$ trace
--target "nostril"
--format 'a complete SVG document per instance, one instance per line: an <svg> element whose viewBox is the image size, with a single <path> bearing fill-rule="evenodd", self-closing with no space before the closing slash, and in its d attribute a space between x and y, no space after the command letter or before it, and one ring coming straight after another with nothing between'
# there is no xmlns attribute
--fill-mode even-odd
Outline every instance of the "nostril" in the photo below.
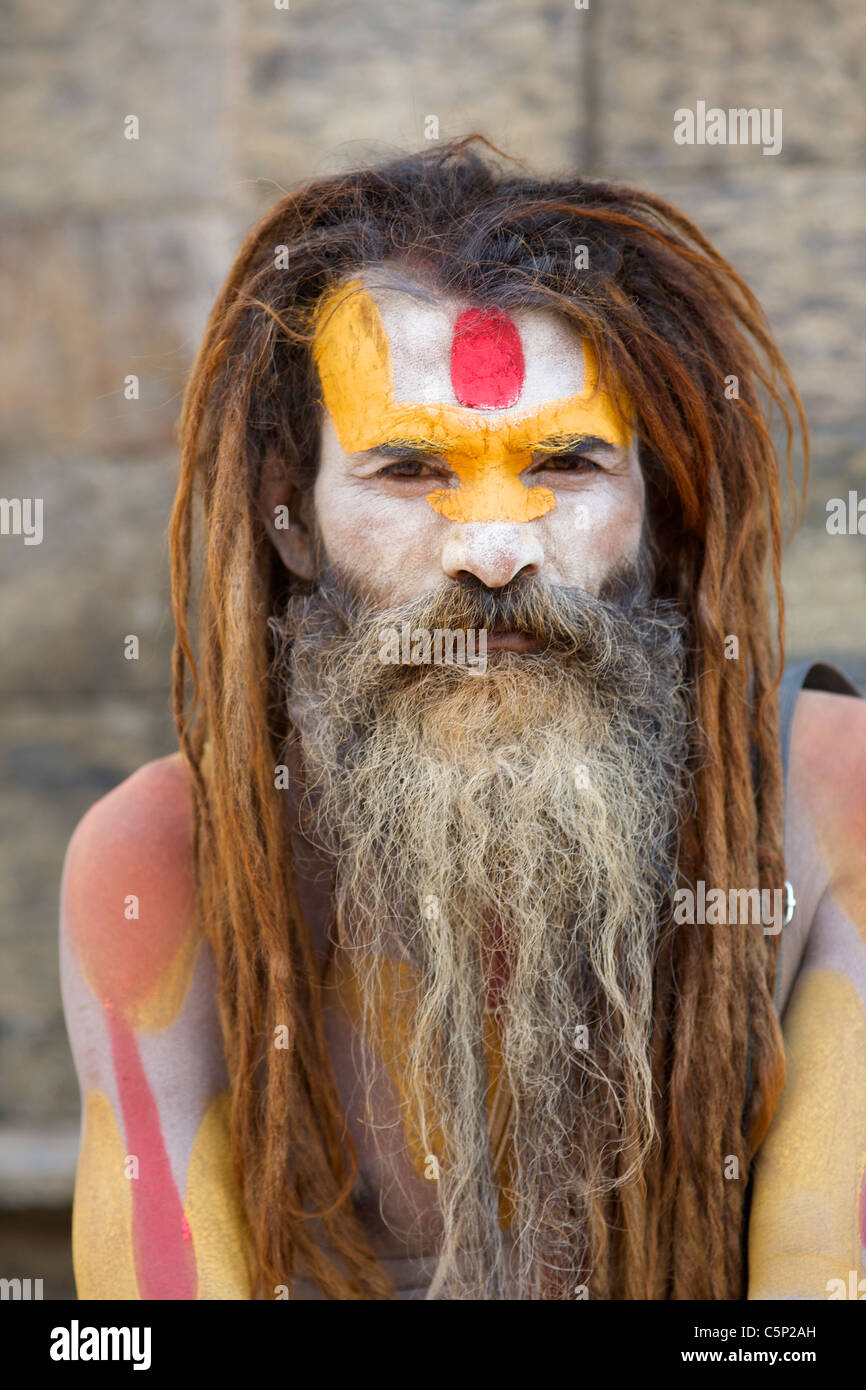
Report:
<svg viewBox="0 0 866 1390"><path fill-rule="evenodd" d="M492 588L500 588L522 572L530 576L535 575L543 564L544 555L539 538L526 527L511 523L470 523L454 528L448 536L442 550L442 568L451 578L471 576Z"/></svg>

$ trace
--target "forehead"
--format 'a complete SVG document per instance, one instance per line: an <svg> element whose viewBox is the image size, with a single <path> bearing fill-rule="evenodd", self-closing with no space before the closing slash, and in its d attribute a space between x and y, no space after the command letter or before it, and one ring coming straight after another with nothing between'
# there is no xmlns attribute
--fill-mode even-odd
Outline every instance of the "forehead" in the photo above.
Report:
<svg viewBox="0 0 866 1390"><path fill-rule="evenodd" d="M435 491L426 497L432 508L454 520L532 520L557 505L551 489L525 486L520 477L539 449L563 452L589 440L614 446L629 444L626 402L600 389L592 349L563 317L551 310L525 309L510 315L416 285L394 285L370 275L349 278L325 296L316 313L313 350L328 416L345 457L398 448L445 453L461 487Z"/></svg>
<svg viewBox="0 0 866 1390"><path fill-rule="evenodd" d="M376 306L390 348L394 401L458 406L500 419L519 415L546 401L570 397L582 392L586 378L582 340L573 326L554 310L526 308L508 312L482 308L466 300L415 284L395 286L372 275L358 277Z"/></svg>
<svg viewBox="0 0 866 1390"><path fill-rule="evenodd" d="M615 445L628 443L627 402L599 389L593 350L564 319L551 310L523 310L511 316L498 309L475 306L452 296L434 293L417 284L394 285L369 274L342 282L326 295L316 310L313 349L327 411L346 455L377 449L385 442L413 441L424 448L474 459L477 466L499 455L514 469L540 441L600 438Z"/></svg>

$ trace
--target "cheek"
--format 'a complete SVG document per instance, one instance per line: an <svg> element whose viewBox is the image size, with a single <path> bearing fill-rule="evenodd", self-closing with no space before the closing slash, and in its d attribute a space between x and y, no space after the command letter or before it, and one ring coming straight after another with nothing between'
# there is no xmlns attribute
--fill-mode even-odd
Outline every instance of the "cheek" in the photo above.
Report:
<svg viewBox="0 0 866 1390"><path fill-rule="evenodd" d="M578 585L595 593L608 573L621 564L636 557L639 551L644 515L644 491L641 479L589 490L580 496L560 497L557 508L549 517L550 540L548 554L558 580L565 585Z"/></svg>
<svg viewBox="0 0 866 1390"><path fill-rule="evenodd" d="M440 523L424 499L411 501L371 495L361 487L320 485L321 479L316 484L315 498L318 527L328 558L373 597L382 602L405 602L431 589L442 578L438 560L441 549Z"/></svg>

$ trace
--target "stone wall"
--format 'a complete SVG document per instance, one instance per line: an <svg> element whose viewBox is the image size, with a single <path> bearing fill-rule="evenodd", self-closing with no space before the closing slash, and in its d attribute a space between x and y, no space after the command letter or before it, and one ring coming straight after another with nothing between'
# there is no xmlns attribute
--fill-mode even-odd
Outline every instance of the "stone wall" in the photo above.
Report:
<svg viewBox="0 0 866 1390"><path fill-rule="evenodd" d="M385 5L369 0L292 0L285 11L269 0L157 0L122 6L107 0L8 0L0 80L0 300L7 354L0 390L0 495L44 497L44 541L38 547L0 536L4 654L0 672L0 755L5 773L0 811L0 920L4 934L0 997L0 1205L68 1202L79 1097L61 1019L56 964L57 895L63 852L76 820L91 802L143 762L171 750L166 529L176 472L175 428L183 382L212 300L246 228L283 190L309 176L424 143L427 117L436 116L441 139L477 130L545 172L571 168L643 185L678 202L733 261L761 298L802 390L814 431L814 469L805 527L791 547L786 567L791 653L834 657L866 683L866 538L826 534L825 499L866 489L866 434L861 406L866 350L862 228L866 219L866 12L858 0L727 0L591 1L586 11L565 0L434 0ZM756 147L675 144L674 110L706 105L783 108L783 152L768 158ZM124 637L140 637L140 660L124 660ZM140 378L140 400L124 399L124 378ZM123 138L127 116L138 116L139 140Z"/></svg>

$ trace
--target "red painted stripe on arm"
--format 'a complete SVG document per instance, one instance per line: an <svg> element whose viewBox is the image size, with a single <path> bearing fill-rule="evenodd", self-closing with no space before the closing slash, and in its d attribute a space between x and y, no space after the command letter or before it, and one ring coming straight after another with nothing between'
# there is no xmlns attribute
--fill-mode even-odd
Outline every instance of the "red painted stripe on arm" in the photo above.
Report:
<svg viewBox="0 0 866 1390"><path fill-rule="evenodd" d="M139 1177L132 1180L133 1255L140 1293L143 1300L195 1300L197 1290L197 1273L193 1240L169 1162L156 1103L144 1070L137 1039L108 998L104 1000L128 1152L139 1159Z"/></svg>

